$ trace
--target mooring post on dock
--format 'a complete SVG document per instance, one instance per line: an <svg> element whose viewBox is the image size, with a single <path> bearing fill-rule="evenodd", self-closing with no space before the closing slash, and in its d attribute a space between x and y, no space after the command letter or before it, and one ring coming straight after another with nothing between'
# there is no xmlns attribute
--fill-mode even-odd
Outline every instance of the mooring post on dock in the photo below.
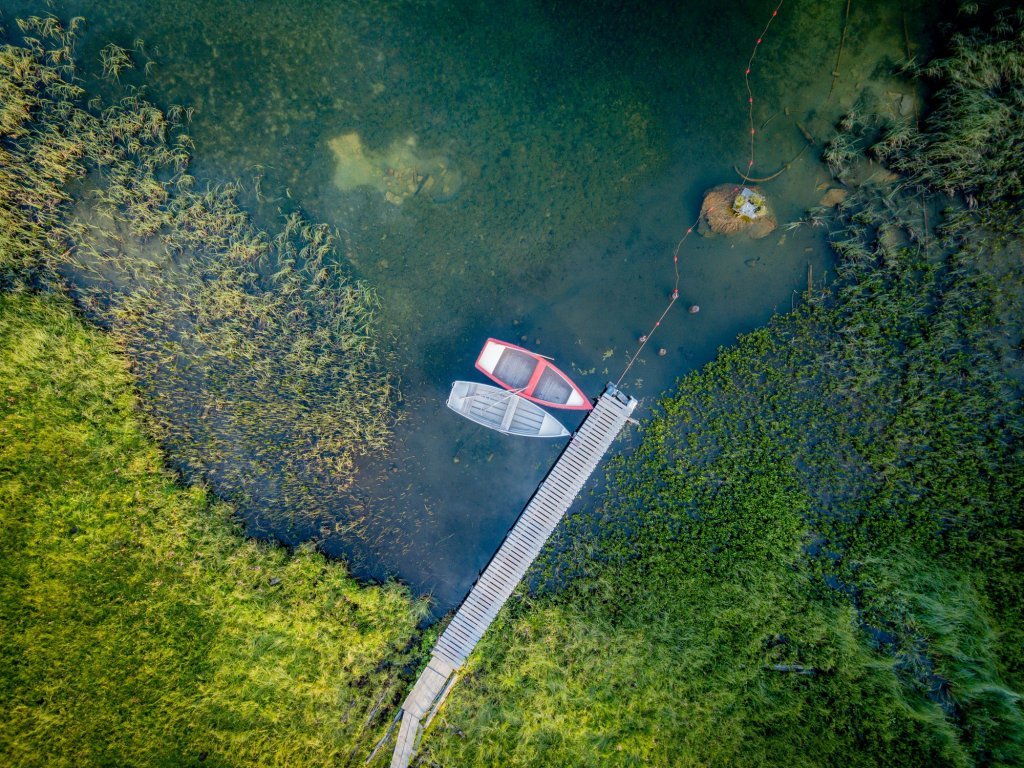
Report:
<svg viewBox="0 0 1024 768"><path fill-rule="evenodd" d="M506 537L457 610L435 645L430 661L402 705L402 720L390 768L407 768L415 751L422 728L429 723L455 683L459 670L535 559L562 518L625 425L633 421L630 417L638 402L609 383L597 402L540 484Z"/></svg>

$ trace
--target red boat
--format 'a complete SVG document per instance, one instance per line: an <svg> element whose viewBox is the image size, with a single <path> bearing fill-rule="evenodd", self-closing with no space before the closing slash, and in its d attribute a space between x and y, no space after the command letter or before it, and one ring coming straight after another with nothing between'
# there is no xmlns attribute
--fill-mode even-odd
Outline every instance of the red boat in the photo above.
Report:
<svg viewBox="0 0 1024 768"><path fill-rule="evenodd" d="M476 362L476 368L504 388L540 405L563 409L592 410L592 405L581 389L549 361L542 356L512 344L491 338L485 344Z"/></svg>

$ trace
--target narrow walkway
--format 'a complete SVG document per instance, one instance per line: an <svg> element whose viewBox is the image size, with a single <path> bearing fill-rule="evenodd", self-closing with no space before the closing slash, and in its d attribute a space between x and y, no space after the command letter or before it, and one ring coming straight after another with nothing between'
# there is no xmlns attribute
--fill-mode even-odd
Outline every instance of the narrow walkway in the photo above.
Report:
<svg viewBox="0 0 1024 768"><path fill-rule="evenodd" d="M638 402L609 384L594 408L577 431L526 506L524 510L438 640L429 663L402 706L402 720L390 768L407 768L417 745L421 727L426 727L454 684L458 671L522 578L631 415Z"/></svg>

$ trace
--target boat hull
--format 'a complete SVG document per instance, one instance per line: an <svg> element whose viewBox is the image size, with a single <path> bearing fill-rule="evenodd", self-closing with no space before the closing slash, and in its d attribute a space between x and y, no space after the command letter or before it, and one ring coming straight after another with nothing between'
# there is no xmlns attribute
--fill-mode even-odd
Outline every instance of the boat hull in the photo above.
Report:
<svg viewBox="0 0 1024 768"><path fill-rule="evenodd" d="M474 382L455 381L446 404L451 410L481 425L505 434L529 437L554 438L565 437L570 434L561 423L538 406L514 393L488 385Z"/></svg>
<svg viewBox="0 0 1024 768"><path fill-rule="evenodd" d="M576 410L589 410L593 408L583 391L565 374L544 357L516 345L491 338L487 340L476 362L476 368L501 386L537 404L553 408Z"/></svg>

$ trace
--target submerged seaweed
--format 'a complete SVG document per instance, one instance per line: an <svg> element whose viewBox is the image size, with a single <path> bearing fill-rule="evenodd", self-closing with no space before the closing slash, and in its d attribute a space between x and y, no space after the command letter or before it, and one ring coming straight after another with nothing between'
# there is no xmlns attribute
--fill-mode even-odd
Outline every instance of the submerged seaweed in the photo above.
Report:
<svg viewBox="0 0 1024 768"><path fill-rule="evenodd" d="M467 678L424 740L426 761L463 765L762 765L845 766L1020 765L1024 756L1024 630L1020 573L1024 565L1024 474L1019 321L1021 314L1020 232L995 219L1021 204L1014 180L1020 128L990 91L1021 93L1024 71L1003 69L1022 52L1021 20L1004 15L992 31L957 37L955 58L939 60L939 70L954 69L937 95L935 115L918 130L873 113L843 121L830 146L834 168L852 187L833 213L820 208L808 218L826 225L839 259L837 279L825 285L810 280L801 307L738 341L702 370L685 377L643 426L643 439L634 454L616 461L598 508L570 520L559 552L551 553L537 577L562 588L515 602L484 641ZM1000 116L985 134L987 149L960 147L981 166L944 165L949 139L972 129L973 114L943 122L965 102ZM985 56L995 34L1005 39L1004 57L962 82L955 59ZM876 131L905 176L872 167L864 153ZM966 194L941 217L949 190Z"/></svg>
<svg viewBox="0 0 1024 768"><path fill-rule="evenodd" d="M0 273L6 283L65 284L88 315L112 332L132 361L146 408L159 424L171 456L188 478L208 482L218 494L235 500L246 517L307 520L338 510L339 492L351 483L356 456L386 448L399 395L374 329L377 300L372 289L347 277L335 247L338 233L291 212L276 235L259 231L235 201L239 188L233 184L198 192L188 170L192 145L186 132L189 113L178 106L161 111L130 85L116 104L83 103L74 62L76 19L65 28L52 17L20 21L23 40L0 48L0 90L4 95L0 117ZM133 52L110 44L101 53L103 72L114 80L133 65Z"/></svg>

